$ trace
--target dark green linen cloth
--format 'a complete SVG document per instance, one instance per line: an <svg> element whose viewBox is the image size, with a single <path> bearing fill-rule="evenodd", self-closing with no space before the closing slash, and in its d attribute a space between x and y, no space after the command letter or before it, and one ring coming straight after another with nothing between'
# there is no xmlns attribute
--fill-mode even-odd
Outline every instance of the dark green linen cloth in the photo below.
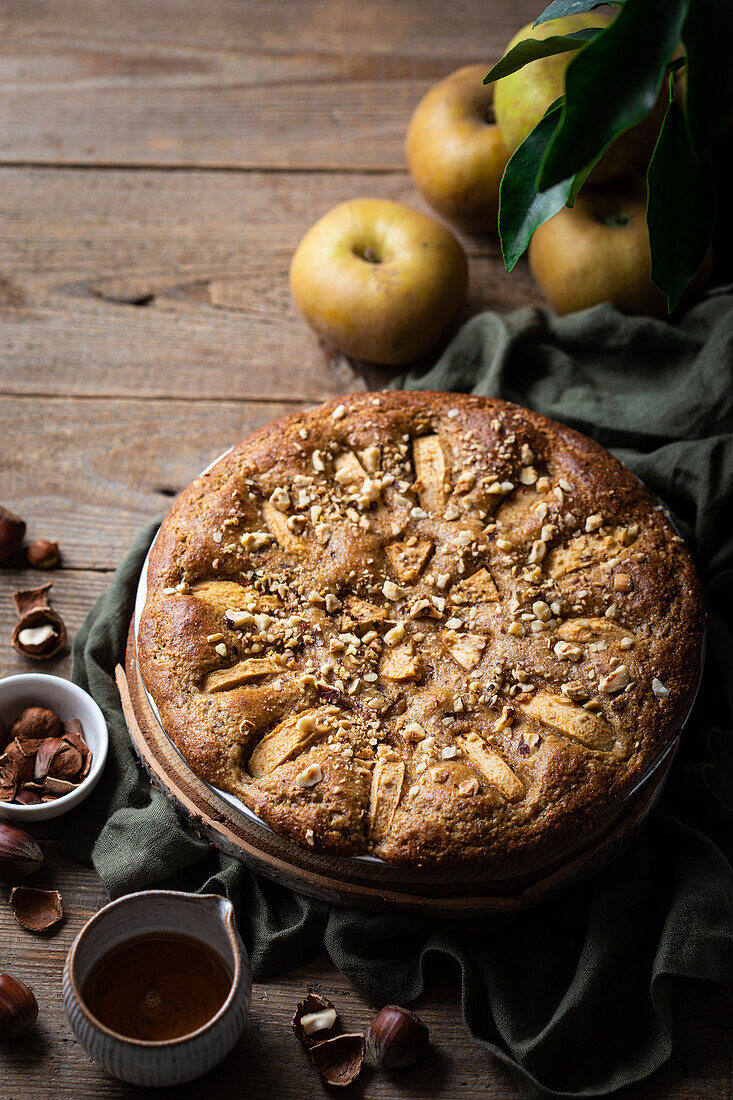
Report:
<svg viewBox="0 0 733 1100"><path fill-rule="evenodd" d="M139 572L156 525L143 531L75 640L73 679L92 693L105 713L111 732L110 759L97 792L67 821L63 842L70 854L93 863L113 896L154 885L223 892L232 898L258 981L302 964L325 948L337 967L376 1005L418 998L432 954L450 955L461 966L463 1015L470 1034L513 1070L523 1096L599 1096L650 1074L671 1055L670 986L674 974L720 981L733 979L733 318L733 294L711 295L676 323L624 317L605 305L563 319L530 307L502 317L487 312L468 321L431 371L404 375L396 385L490 394L516 401L579 429L610 448L673 509L696 556L709 604L708 656L701 690L662 801L641 833L615 862L590 881L541 906L507 919L439 920L343 909L295 895L215 852L185 828L135 763L113 679L114 665L122 659Z"/></svg>

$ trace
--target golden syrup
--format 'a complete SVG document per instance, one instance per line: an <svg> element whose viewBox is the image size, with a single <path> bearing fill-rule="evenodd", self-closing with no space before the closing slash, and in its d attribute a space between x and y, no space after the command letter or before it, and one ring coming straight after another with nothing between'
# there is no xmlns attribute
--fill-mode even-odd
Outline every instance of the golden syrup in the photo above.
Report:
<svg viewBox="0 0 733 1100"><path fill-rule="evenodd" d="M100 1023L120 1035L138 1040L161 1041L180 1038L202 1027L218 1012L229 994L233 979L232 974L219 955L199 940L185 935L153 933L132 938L109 951L93 966L82 988L82 996L89 1010Z"/></svg>

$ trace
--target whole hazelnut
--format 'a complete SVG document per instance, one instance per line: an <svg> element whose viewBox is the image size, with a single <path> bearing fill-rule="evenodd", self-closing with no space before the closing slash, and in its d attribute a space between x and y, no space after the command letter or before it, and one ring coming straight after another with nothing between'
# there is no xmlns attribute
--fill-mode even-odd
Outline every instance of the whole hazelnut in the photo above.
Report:
<svg viewBox="0 0 733 1100"><path fill-rule="evenodd" d="M25 533L26 525L22 519L14 513L0 506L0 561L12 558L21 547Z"/></svg>
<svg viewBox="0 0 733 1100"><path fill-rule="evenodd" d="M28 986L18 979L6 974L0 974L0 1040L14 1039L25 1034L33 1027L38 1015L38 1004L35 996Z"/></svg>
<svg viewBox="0 0 733 1100"><path fill-rule="evenodd" d="M56 542L44 539L39 539L30 544L27 548L26 553L28 563L31 567L41 569L50 569L56 566L59 561L59 548Z"/></svg>
<svg viewBox="0 0 733 1100"><path fill-rule="evenodd" d="M43 853L32 836L24 830L8 824L0 822L0 880L15 880L28 876L38 869L43 864Z"/></svg>
<svg viewBox="0 0 733 1100"><path fill-rule="evenodd" d="M402 1068L413 1064L425 1053L429 1042L429 1032L427 1027L417 1015L399 1006L387 1005L374 1018L369 1029L366 1042L367 1051L373 1060L388 1068Z"/></svg>
<svg viewBox="0 0 733 1100"><path fill-rule="evenodd" d="M61 721L58 715L51 709L38 706L25 708L11 725L9 735L10 739L18 739L22 741L28 739L35 739L54 738L58 737L61 729Z"/></svg>

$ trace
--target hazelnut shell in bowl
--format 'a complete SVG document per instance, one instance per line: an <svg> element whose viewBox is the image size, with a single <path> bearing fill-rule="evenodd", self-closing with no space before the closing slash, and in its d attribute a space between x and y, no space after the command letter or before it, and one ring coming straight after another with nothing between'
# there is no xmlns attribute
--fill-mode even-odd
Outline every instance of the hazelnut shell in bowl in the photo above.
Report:
<svg viewBox="0 0 733 1100"><path fill-rule="evenodd" d="M50 801L30 804L0 801L0 820L12 821L19 825L24 823L57 817L78 806L94 789L102 773L107 757L109 738L106 722L100 708L91 696L81 688L69 681L56 676L39 673L25 673L0 679L0 722L8 729L24 710L33 707L42 707L56 713L62 721L78 719L81 725L84 740L91 751L91 765L88 773L74 789Z"/></svg>

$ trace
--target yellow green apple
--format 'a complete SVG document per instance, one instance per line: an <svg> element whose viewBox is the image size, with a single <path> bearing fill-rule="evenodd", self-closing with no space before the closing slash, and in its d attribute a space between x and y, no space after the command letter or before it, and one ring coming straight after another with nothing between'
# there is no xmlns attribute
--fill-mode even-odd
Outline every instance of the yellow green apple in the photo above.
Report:
<svg viewBox="0 0 733 1100"><path fill-rule="evenodd" d="M429 204L446 218L464 229L477 232L497 232L499 185L509 154L495 121L493 109L494 85L483 85L483 79L489 67L485 64L473 64L462 67L432 86L421 99L412 116L406 139L407 162L414 182Z"/></svg>
<svg viewBox="0 0 733 1100"><path fill-rule="evenodd" d="M299 310L325 343L356 358L382 364L403 364L423 357L437 345L459 318L467 290L467 262L464 250L449 230L432 218L394 201L362 198L347 201L331 209L306 233L295 251L290 268L291 293Z"/></svg>
<svg viewBox="0 0 733 1100"><path fill-rule="evenodd" d="M529 246L529 265L533 276L548 302L558 314L564 314L607 301L626 313L665 316L667 312L665 298L650 280L650 246L645 214L646 202L644 181L637 176L611 184L584 189L579 195L573 208L566 207L535 231ZM710 267L709 254L682 299L687 302L706 285Z"/></svg>
<svg viewBox="0 0 733 1100"><path fill-rule="evenodd" d="M515 150L539 122L550 105L564 93L565 72L577 51L571 51L536 60L496 82L494 109L500 132L510 152ZM664 103L661 94L654 108L642 121L619 136L602 157L588 178L590 184L610 182L628 175L644 166L650 159L663 117ZM607 26L613 17L597 12L568 15L533 27L529 24L521 29L508 44L506 53L525 38L543 39L555 35L564 35L583 29Z"/></svg>

